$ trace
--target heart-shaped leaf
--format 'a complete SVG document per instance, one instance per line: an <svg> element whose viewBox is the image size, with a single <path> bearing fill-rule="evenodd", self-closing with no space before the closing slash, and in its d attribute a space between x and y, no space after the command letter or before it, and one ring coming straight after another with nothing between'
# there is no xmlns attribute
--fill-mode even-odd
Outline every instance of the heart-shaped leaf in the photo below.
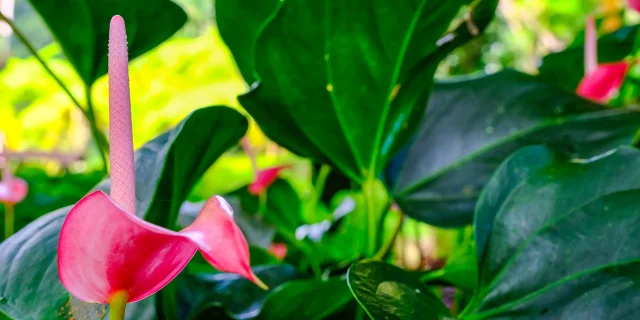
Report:
<svg viewBox="0 0 640 320"><path fill-rule="evenodd" d="M127 34L129 53L129 58L133 59L152 49L167 39L182 27L187 21L186 13L176 4L168 0L139 0L135 1L121 0L100 1L82 0L30 0L31 4L43 19L59 43L71 63L87 86L91 86L95 80L107 72L107 53L109 22L114 15L121 15L127 23Z"/></svg>
<svg viewBox="0 0 640 320"><path fill-rule="evenodd" d="M213 156L222 148L235 144L244 134L247 129L247 121L242 115L231 109L220 107L198 109L192 113L175 128L153 140L137 151L135 157L136 179L136 192L144 201L138 203L138 212L157 221L169 221L173 213L165 208L178 208L199 177L217 158ZM15 319L98 319L106 313L106 306L87 304L72 298L62 285L58 277L57 262L57 249L59 234L67 213L71 207L66 207L43 216L0 244L0 261L7 262L0 264L0 297L4 298L0 304L0 311ZM190 167L176 169L176 165L189 162ZM108 181L98 186L103 190L108 188ZM174 192L173 186L181 186L179 190Z"/></svg>
<svg viewBox="0 0 640 320"><path fill-rule="evenodd" d="M255 274L269 286L270 290L266 291L247 280L234 274L221 273L215 274L206 274L180 275L177 280L178 284L177 295L178 299L177 310L171 310L180 313L176 319L212 319L212 315L223 314L232 319L251 319L256 317L260 312L266 299L272 294L278 290L279 286L288 281L294 280L298 275L292 265L279 265L259 266L251 268Z"/></svg>
<svg viewBox="0 0 640 320"><path fill-rule="evenodd" d="M480 198L476 219L476 232L479 262L479 287L461 319L493 319L498 318L521 319L602 319L637 318L640 314L634 299L640 295L640 242L636 236L640 230L640 208L636 205L640 194L640 150L623 147L590 159L567 158L542 147L528 147L517 152L500 167Z"/></svg>
<svg viewBox="0 0 640 320"><path fill-rule="evenodd" d="M598 153L632 141L640 122L640 112L636 109L609 109L582 99L531 76L508 70L496 74L467 80L440 83L436 85L425 116L412 142L405 147L388 167L387 177L396 201L407 214L421 221L440 226L459 226L471 223L478 195L499 164L510 154L522 146L534 144L546 144L570 153Z"/></svg>
<svg viewBox="0 0 640 320"><path fill-rule="evenodd" d="M260 32L255 47L255 67L260 83L249 92L238 99L269 137L296 153L329 163L357 182L363 182L376 176L396 147L414 128L412 116L422 113L428 99L433 73L443 55L437 44L462 6L471 2L466 0L436 1L419 0L392 4L384 1L345 0L329 1L292 0L281 2L277 11Z"/></svg>
<svg viewBox="0 0 640 320"><path fill-rule="evenodd" d="M450 315L449 310L431 290L420 281L418 274L405 271L395 266L379 261L366 260L351 266L348 272L348 283L353 294L372 319L405 320L413 319L418 320L438 320Z"/></svg>

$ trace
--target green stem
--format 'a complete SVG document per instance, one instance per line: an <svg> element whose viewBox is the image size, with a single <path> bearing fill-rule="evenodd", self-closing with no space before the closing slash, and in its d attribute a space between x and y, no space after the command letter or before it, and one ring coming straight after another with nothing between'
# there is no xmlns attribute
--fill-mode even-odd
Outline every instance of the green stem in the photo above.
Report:
<svg viewBox="0 0 640 320"><path fill-rule="evenodd" d="M367 256L373 256L376 250L377 238L377 225L376 220L377 214L375 208L375 179L371 179L364 182L362 187L365 199L367 214Z"/></svg>
<svg viewBox="0 0 640 320"><path fill-rule="evenodd" d="M35 57L45 70L55 81L62 89L71 100L73 103L82 113L89 122L92 128L92 134L102 153L104 154L104 143L106 139L103 134L100 133L95 123L95 117L92 116L93 111L91 107L87 108L90 110L85 110L62 81L39 55L36 50L12 21L5 16L1 11L0 14L0 21L3 21L8 24L16 36L25 46L31 54ZM91 103L89 99L87 103Z"/></svg>
<svg viewBox="0 0 640 320"><path fill-rule="evenodd" d="M4 221L5 240L6 239L10 237L14 232L15 219L14 206L11 204L5 204Z"/></svg>
<svg viewBox="0 0 640 320"><path fill-rule="evenodd" d="M404 216L402 212L400 212L398 217L398 221L394 227L392 235L385 244L381 247L379 251L375 254L374 259L381 260L385 258L390 251L394 244L402 228L403 223L404 219Z"/></svg>
<svg viewBox="0 0 640 320"><path fill-rule="evenodd" d="M322 164L320 168L317 179L316 180L315 192L317 199L321 198L321 196L324 190L328 176L331 171L331 167L325 164Z"/></svg>
<svg viewBox="0 0 640 320"><path fill-rule="evenodd" d="M124 320L126 306L128 299L128 293L125 291L118 291L112 295L109 301L110 311L110 315L109 320Z"/></svg>
<svg viewBox="0 0 640 320"><path fill-rule="evenodd" d="M107 155L109 146L107 140L99 129L97 125L97 121L95 115L91 95L92 86L85 86L85 92L87 104L87 108L86 117L89 123L91 131L99 151L103 165L104 172L107 172L108 166L108 162Z"/></svg>

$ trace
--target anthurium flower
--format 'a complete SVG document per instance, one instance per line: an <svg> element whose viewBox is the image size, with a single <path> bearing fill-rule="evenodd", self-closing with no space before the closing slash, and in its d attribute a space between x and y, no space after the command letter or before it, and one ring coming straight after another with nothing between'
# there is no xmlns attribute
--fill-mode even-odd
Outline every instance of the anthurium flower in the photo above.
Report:
<svg viewBox="0 0 640 320"><path fill-rule="evenodd" d="M255 180L249 185L249 192L254 195L258 195L263 193L270 185L278 179L279 174L281 171L290 167L289 165L281 165L283 166L278 166L260 170L258 170Z"/></svg>
<svg viewBox="0 0 640 320"><path fill-rule="evenodd" d="M6 165L3 171L2 178L0 181L0 203L7 205L14 205L23 201L26 196L28 192L28 186L27 182L20 178L13 176Z"/></svg>
<svg viewBox="0 0 640 320"><path fill-rule="evenodd" d="M640 0L628 0L628 6L634 10L640 12Z"/></svg>
<svg viewBox="0 0 640 320"><path fill-rule="evenodd" d="M243 138L241 142L243 149L250 159L255 176L254 181L250 184L248 189L250 194L257 195L263 194L266 190L272 184L278 179L279 174L282 170L292 167L289 165L282 165L269 168L265 169L259 169L257 165L255 154L249 142L246 138Z"/></svg>
<svg viewBox="0 0 640 320"><path fill-rule="evenodd" d="M277 259L282 260L286 257L288 250L288 248L286 244L282 243L274 243L269 246L268 251L270 253L277 258Z"/></svg>
<svg viewBox="0 0 640 320"><path fill-rule="evenodd" d="M70 211L63 225L58 246L58 258L59 276L66 289L75 297L85 302L110 303L112 314L123 314L126 303L144 299L164 287L183 269L199 249L210 264L221 271L236 273L264 288L265 286L250 270L248 245L243 235L233 219L233 210L222 197L214 196L208 200L198 216L191 225L177 232L148 223L135 215L136 205L128 69L128 58L124 20L119 16L114 16L110 23L109 46L109 80L111 192L110 196L98 190L84 197Z"/></svg>
<svg viewBox="0 0 640 320"><path fill-rule="evenodd" d="M587 19L585 34L585 75L579 84L576 93L585 98L602 103L607 102L616 95L622 85L631 65L628 61L622 61L602 64L598 64L597 51L597 39L594 19L590 15Z"/></svg>

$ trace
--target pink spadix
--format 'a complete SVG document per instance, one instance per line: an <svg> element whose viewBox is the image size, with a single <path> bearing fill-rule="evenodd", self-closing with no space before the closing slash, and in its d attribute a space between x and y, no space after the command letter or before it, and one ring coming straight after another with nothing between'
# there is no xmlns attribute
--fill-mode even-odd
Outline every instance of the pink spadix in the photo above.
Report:
<svg viewBox="0 0 640 320"><path fill-rule="evenodd" d="M597 40L595 24L593 17L589 16L587 19L585 33L585 75L579 84L576 93L585 98L602 103L609 101L619 90L631 65L628 61L623 61L601 64L598 63L597 50Z"/></svg>
<svg viewBox="0 0 640 320"><path fill-rule="evenodd" d="M70 211L63 225L58 246L59 256L58 263L60 279L67 290L75 297L86 302L107 303L124 298L127 302L134 302L149 296L159 290L175 278L199 249L207 261L221 271L236 273L264 288L267 288L253 273L250 268L248 246L242 233L234 221L232 209L222 197L214 196L208 200L193 224L178 232L170 230L149 223L135 216L136 203L128 71L128 59L124 19L115 15L110 22L109 49L109 72L111 195L96 191L84 197Z"/></svg>

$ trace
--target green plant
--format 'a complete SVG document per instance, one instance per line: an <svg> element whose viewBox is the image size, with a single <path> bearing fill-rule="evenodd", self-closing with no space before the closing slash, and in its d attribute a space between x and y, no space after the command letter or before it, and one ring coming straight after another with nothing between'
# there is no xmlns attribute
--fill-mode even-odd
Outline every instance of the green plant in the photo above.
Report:
<svg viewBox="0 0 640 320"><path fill-rule="evenodd" d="M572 67L581 43L544 59L541 75L533 76L512 70L436 81L436 68L457 48L480 37L494 17L498 0L403 1L291 0L282 1L216 0L216 24L250 90L238 97L242 111L219 107L198 108L175 127L137 149L135 161L138 216L157 225L177 231L193 221L202 201L221 189L235 212L234 218L249 241L253 272L271 288L265 292L239 276L215 270L197 255L175 280L151 297L127 306L127 319L376 319L620 319L637 317L639 245L634 238L640 224L636 207L640 154L630 146L636 141L640 111L628 104L634 95L622 97L619 108L594 103L573 94L583 71ZM69 206L39 217L0 245L0 290L0 319L100 319L110 313L107 306L83 303L72 296L59 284L56 260L58 237ZM249 172L250 164L237 145L249 127L250 117L269 139L292 152L279 179L257 195L249 189L250 174L216 180L209 167L228 168L224 161L239 163ZM114 13L151 34L149 43L132 30L129 35L134 57L163 41L184 23L184 13L168 1L133 1L95 10L91 25L99 30ZM460 228L473 224L473 237L462 228L451 252L445 252L444 265L431 270L405 270L392 264L400 251L394 248L407 218L443 228ZM88 90L104 71L105 32L90 35L91 44L78 51L60 17L36 5ZM141 7L166 13L166 28L152 34L147 17L136 14ZM633 55L634 48L615 34L600 38L626 48L624 53L601 54L604 60ZM284 245L286 253L274 253L273 244ZM93 189L108 190L109 179ZM85 28L88 21L72 21Z"/></svg>

